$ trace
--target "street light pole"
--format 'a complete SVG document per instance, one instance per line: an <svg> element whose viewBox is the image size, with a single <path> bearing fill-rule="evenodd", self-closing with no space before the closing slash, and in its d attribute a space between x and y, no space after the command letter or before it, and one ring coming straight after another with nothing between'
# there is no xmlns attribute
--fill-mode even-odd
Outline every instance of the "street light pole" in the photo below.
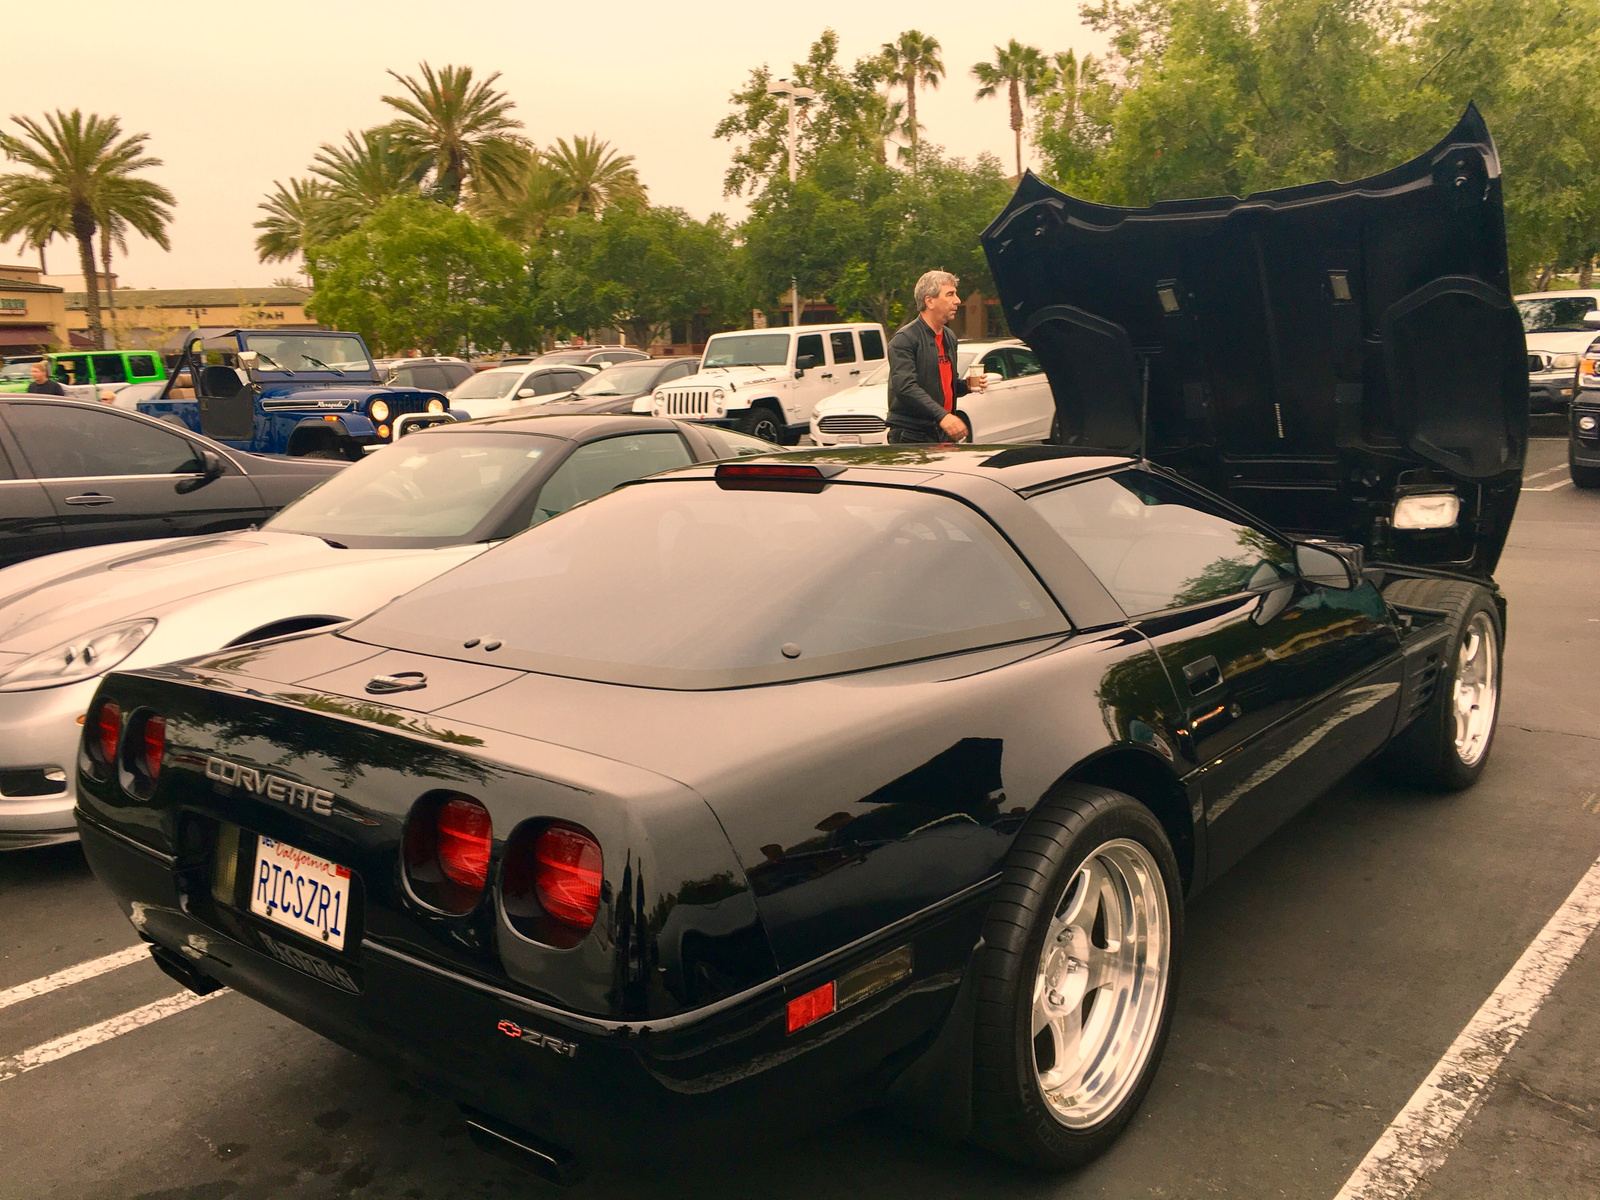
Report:
<svg viewBox="0 0 1600 1200"><path fill-rule="evenodd" d="M815 100L815 90L796 84L787 78L780 79L769 85L767 94L785 99L787 107L787 156L789 180L792 184L797 178L797 105L802 106ZM798 327L800 323L801 305L797 284L792 287L792 325Z"/></svg>

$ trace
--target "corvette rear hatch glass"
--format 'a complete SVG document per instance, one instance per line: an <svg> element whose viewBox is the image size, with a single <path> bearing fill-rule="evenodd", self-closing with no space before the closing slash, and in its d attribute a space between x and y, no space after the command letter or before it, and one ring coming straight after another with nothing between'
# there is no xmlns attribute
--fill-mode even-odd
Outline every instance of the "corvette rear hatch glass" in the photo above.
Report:
<svg viewBox="0 0 1600 1200"><path fill-rule="evenodd" d="M1065 632L1069 624L1028 568L984 518L952 498L909 490L834 483L820 493L723 491L710 481L676 480L622 489L530 531L393 602L345 633L355 641L604 682L682 689L729 687L812 677Z"/></svg>
<svg viewBox="0 0 1600 1200"><path fill-rule="evenodd" d="M347 545L381 548L387 538L404 539L407 545L417 545L417 539L441 539L441 544L467 535L534 471L553 443L534 436L452 434L414 438L370 456L340 472L287 506L266 524L272 531L309 534Z"/></svg>

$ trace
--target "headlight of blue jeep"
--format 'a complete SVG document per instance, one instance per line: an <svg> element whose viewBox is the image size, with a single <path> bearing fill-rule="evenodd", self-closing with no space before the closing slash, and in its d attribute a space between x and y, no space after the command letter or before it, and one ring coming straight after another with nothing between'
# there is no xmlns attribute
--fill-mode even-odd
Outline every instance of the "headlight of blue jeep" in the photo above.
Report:
<svg viewBox="0 0 1600 1200"><path fill-rule="evenodd" d="M427 404L427 411L430 413L442 413L445 409L445 405L443 401L439 399L430 399Z"/></svg>
<svg viewBox="0 0 1600 1200"><path fill-rule="evenodd" d="M74 683L97 677L125 660L153 631L157 623L153 618L105 626L24 659L0 675L0 692L33 690Z"/></svg>
<svg viewBox="0 0 1600 1200"><path fill-rule="evenodd" d="M371 404L369 412L373 420L377 422L383 422L388 419L390 412L388 404L384 401L380 399L375 401Z"/></svg>

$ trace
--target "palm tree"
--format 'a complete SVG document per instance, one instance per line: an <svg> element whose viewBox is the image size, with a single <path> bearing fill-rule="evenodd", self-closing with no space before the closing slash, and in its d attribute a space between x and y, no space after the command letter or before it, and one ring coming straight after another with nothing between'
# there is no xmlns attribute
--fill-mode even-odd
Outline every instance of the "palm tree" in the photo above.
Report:
<svg viewBox="0 0 1600 1200"><path fill-rule="evenodd" d="M1059 91L1064 98L1064 111L1070 125L1075 118L1079 107L1079 97L1082 91L1093 84L1099 78L1099 64L1092 55L1085 55L1080 61L1072 50L1050 55L1046 87Z"/></svg>
<svg viewBox="0 0 1600 1200"><path fill-rule="evenodd" d="M1022 175L1021 138L1024 121L1023 97L1033 98L1041 94L1050 84L1051 69L1040 50L1034 47L1021 45L1014 37L1005 48L995 47L994 61L975 63L970 72L981 85L976 94L978 100L996 96L1003 85L1008 91L1010 111L1010 126L1014 133L1018 178Z"/></svg>
<svg viewBox="0 0 1600 1200"><path fill-rule="evenodd" d="M37 173L0 175L0 240L25 232L32 238L44 230L70 230L78 245L85 285L90 339L97 348L105 346L94 245L99 213L118 207L127 224L146 236L156 237L165 246L165 228L176 200L169 191L152 181L133 178L133 172L162 164L144 152L148 134L123 135L118 118L103 118L76 110L46 115L43 124L26 117L13 117L26 136L0 133L0 152Z"/></svg>
<svg viewBox="0 0 1600 1200"><path fill-rule="evenodd" d="M167 252L171 247L165 229L174 200L170 193L145 181L112 176L103 182L95 214L100 234L100 256L105 278L106 296L114 324L114 289L111 266L113 245L125 255L128 249L127 236L130 230L153 241ZM147 191L153 186L158 196Z"/></svg>
<svg viewBox="0 0 1600 1200"><path fill-rule="evenodd" d="M514 104L506 95L490 86L500 77L499 71L474 84L472 68L447 65L436 72L427 62L420 64L421 80L389 72L406 90L407 95L381 97L383 101L404 115L386 127L399 146L426 159L433 173L434 188L441 199L452 205L460 201L464 184L470 181L475 190L507 184L521 161L527 142L517 132L523 125L508 115Z"/></svg>
<svg viewBox="0 0 1600 1200"><path fill-rule="evenodd" d="M383 128L347 133L342 147L323 143L310 169L327 187L327 200L318 210L318 235L326 240L352 231L382 203L397 196L416 196L430 165L427 158Z"/></svg>
<svg viewBox="0 0 1600 1200"><path fill-rule="evenodd" d="M260 262L284 261L305 255L312 243L318 240L323 207L328 201L330 190L326 184L312 179L292 178L287 185L275 181L275 192L257 206L268 215L254 223L252 227L262 231L256 238L255 245Z"/></svg>
<svg viewBox="0 0 1600 1200"><path fill-rule="evenodd" d="M570 193L575 211L596 214L610 204L643 204L647 202L646 189L640 180L631 155L622 155L611 149L608 143L593 134L587 138L575 135L570 146L565 139L558 139L556 147L545 152L544 158Z"/></svg>
<svg viewBox="0 0 1600 1200"><path fill-rule="evenodd" d="M895 42L882 44L881 59L889 82L902 84L906 90L906 121L913 158L918 144L917 93L919 85L937 89L945 73L939 40L915 30L908 30L901 33Z"/></svg>
<svg viewBox="0 0 1600 1200"><path fill-rule="evenodd" d="M542 237L550 221L575 212L575 198L565 179L542 154L530 153L519 171L508 186L489 189L474 194L468 204L469 210L489 223L497 232L524 245L530 245Z"/></svg>

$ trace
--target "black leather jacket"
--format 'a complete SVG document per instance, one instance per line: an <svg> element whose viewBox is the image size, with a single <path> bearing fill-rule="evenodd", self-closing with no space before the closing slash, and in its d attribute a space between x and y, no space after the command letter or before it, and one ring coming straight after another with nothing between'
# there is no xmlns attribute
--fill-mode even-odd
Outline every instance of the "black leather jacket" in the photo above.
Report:
<svg viewBox="0 0 1600 1200"><path fill-rule="evenodd" d="M891 427L940 438L939 422L945 414L939 367L938 347L932 328L919 316L898 330L889 342L888 353L890 367L888 423ZM952 365L952 372L956 371L958 340L947 325L943 331L946 353ZM958 399L970 391L964 378L957 372L953 380L953 394Z"/></svg>

